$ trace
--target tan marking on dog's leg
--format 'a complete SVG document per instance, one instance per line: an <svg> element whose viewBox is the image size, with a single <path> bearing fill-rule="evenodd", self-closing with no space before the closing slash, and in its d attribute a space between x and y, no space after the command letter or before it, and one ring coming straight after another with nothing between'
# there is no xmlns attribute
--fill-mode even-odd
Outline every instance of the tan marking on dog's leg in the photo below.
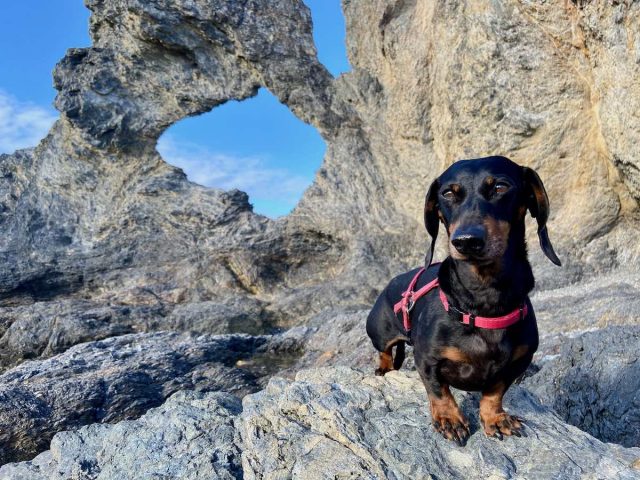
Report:
<svg viewBox="0 0 640 480"><path fill-rule="evenodd" d="M459 443L464 442L469 435L469 423L461 412L456 402L447 385L443 385L441 389L441 397L429 394L430 409L434 428L446 438L449 440L453 440Z"/></svg>
<svg viewBox="0 0 640 480"><path fill-rule="evenodd" d="M375 370L375 375L382 376L393 369L393 360L391 348L390 346L386 351L380 352L379 357L379 367Z"/></svg>
<svg viewBox="0 0 640 480"><path fill-rule="evenodd" d="M522 425L517 417L507 414L504 410L502 404L503 398L507 388L504 383L499 383L487 391L483 391L480 403L480 418L487 436L502 438L502 435L512 435L521 436Z"/></svg>
<svg viewBox="0 0 640 480"><path fill-rule="evenodd" d="M519 345L514 348L512 353L511 360L513 362L523 357L527 354L529 350L529 346L527 345Z"/></svg>

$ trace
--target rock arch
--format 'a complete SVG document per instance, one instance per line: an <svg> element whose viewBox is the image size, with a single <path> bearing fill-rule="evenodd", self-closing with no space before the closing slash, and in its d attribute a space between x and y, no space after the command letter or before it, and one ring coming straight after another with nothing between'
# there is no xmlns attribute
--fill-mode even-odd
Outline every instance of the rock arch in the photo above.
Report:
<svg viewBox="0 0 640 480"><path fill-rule="evenodd" d="M107 2L103 0L91 0L86 5L92 11L91 24L92 48L71 49L55 69L54 80L59 93L56 99L56 107L69 122L82 133L87 141L100 148L124 149L156 141L162 131L181 118L206 112L230 99L241 100L255 95L260 85L268 88L302 120L315 126L325 135L335 128L339 115L330 110L332 77L317 60L311 32L310 11L296 0L271 4L259 1L219 2L206 1L186 3L163 1L149 5L141 1Z"/></svg>

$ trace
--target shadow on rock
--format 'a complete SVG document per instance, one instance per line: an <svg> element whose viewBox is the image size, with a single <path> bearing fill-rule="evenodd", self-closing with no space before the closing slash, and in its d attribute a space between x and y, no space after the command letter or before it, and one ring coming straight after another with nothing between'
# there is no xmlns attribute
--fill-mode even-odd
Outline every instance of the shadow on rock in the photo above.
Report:
<svg viewBox="0 0 640 480"><path fill-rule="evenodd" d="M616 326L597 331L585 333L575 338L564 340L557 354L543 357L539 363L539 371L523 380L522 384L540 397L543 403L551 407L569 423L604 441L616 443L629 447L640 445L640 362L637 355L640 350L640 326Z"/></svg>

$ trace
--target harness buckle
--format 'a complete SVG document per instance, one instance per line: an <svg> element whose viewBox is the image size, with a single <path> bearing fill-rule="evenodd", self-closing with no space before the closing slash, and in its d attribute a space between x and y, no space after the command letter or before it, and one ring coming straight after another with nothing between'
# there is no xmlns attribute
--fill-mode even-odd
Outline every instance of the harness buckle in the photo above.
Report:
<svg viewBox="0 0 640 480"><path fill-rule="evenodd" d="M521 323L524 319L524 304L521 304L519 308L519 320Z"/></svg>
<svg viewBox="0 0 640 480"><path fill-rule="evenodd" d="M412 297L410 299L409 297L408 303L405 308L406 312L409 313L411 312L415 305L415 303Z"/></svg>

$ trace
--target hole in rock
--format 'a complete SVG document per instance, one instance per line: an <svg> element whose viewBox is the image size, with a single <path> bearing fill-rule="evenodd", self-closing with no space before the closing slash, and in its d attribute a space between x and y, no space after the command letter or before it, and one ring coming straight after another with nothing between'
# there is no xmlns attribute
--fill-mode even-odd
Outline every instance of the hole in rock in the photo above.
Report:
<svg viewBox="0 0 640 480"><path fill-rule="evenodd" d="M206 186L227 190L236 188L248 193L255 212L274 218L289 213L295 206L305 190L313 181L316 170L320 167L326 146L315 128L301 121L269 91L263 88L255 97L242 101L230 101L205 114L184 119L170 127L158 141L158 150L167 162L183 169L191 181Z"/></svg>

